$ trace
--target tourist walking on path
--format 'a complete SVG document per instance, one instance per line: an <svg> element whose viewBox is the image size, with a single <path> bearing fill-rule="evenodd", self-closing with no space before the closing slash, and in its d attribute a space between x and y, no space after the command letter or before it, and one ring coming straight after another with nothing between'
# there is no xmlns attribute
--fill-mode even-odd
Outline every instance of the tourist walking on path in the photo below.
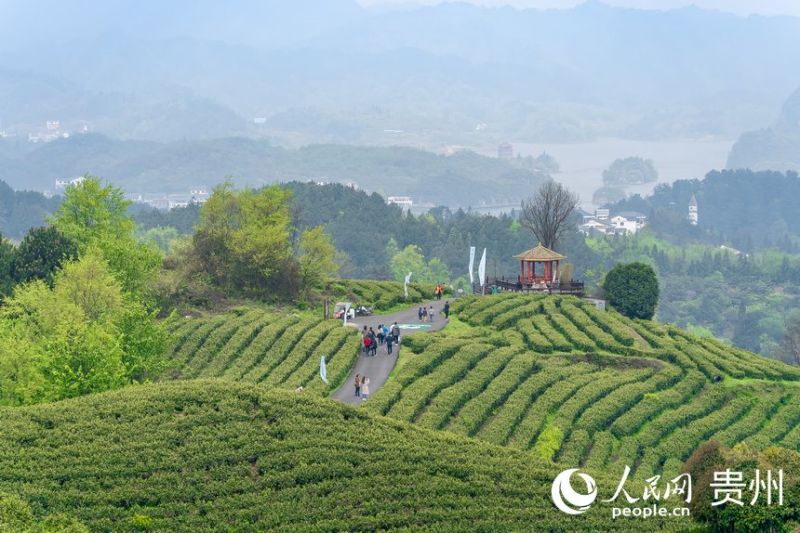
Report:
<svg viewBox="0 0 800 533"><path fill-rule="evenodd" d="M361 378L359 374L356 374L354 383L355 391L355 397L360 397L361 393Z"/></svg>
<svg viewBox="0 0 800 533"><path fill-rule="evenodd" d="M445 319L449 319L450 306L449 301L446 301L443 308L443 312L445 317Z"/></svg>
<svg viewBox="0 0 800 533"><path fill-rule="evenodd" d="M371 337L368 334L363 337L363 341L364 351L365 355L369 355L371 351L371 347L372 341Z"/></svg>
<svg viewBox="0 0 800 533"><path fill-rule="evenodd" d="M376 355L378 345L376 336L374 331L370 327L369 336L371 341L370 346L371 355L374 356Z"/></svg>
<svg viewBox="0 0 800 533"><path fill-rule="evenodd" d="M387 351L387 355L391 355L393 350L394 336L392 335L387 335L386 340Z"/></svg>
<svg viewBox="0 0 800 533"><path fill-rule="evenodd" d="M423 317L423 308L421 307L419 307L418 312L418 318L420 322L422 321Z"/></svg>
<svg viewBox="0 0 800 533"><path fill-rule="evenodd" d="M379 350L381 357L368 357L361 355L356 358L354 365L351 369L345 382L331 395L335 400L355 406L365 404L361 398L354 396L354 386L357 373L359 378L359 388L364 376L369 376L368 394L372 395L379 393L387 381L391 372L395 368L399 358L405 355L402 345L402 338L406 335L423 335L440 330L446 325L446 321L439 317L431 324L424 328L415 327L418 323L418 313L422 306L427 309L433 303L435 313L440 315L443 311L444 297L441 302L431 302L419 303L410 308L383 315L365 316L360 316L349 323L355 330L361 332L363 327L367 326L363 333L368 334L370 325L377 334L378 323L386 326L386 339L391 338L392 353L388 355L388 343L385 351ZM359 395L364 391L359 390Z"/></svg>
<svg viewBox="0 0 800 533"><path fill-rule="evenodd" d="M361 387L361 396L362 400L366 400L368 398L369 394L369 380L370 379L365 376L363 378L362 376Z"/></svg>
<svg viewBox="0 0 800 533"><path fill-rule="evenodd" d="M432 305L431 305L428 313L429 321L430 322L432 323L434 320L434 309Z"/></svg>

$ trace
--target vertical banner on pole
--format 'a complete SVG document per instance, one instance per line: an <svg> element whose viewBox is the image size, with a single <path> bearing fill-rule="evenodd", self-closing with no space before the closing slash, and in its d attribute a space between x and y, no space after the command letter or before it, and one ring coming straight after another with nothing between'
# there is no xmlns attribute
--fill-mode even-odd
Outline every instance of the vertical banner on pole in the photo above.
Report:
<svg viewBox="0 0 800 533"><path fill-rule="evenodd" d="M474 277L473 273L474 269L474 264L476 249L473 245L470 248L469 272L470 284L473 285L474 283Z"/></svg>
<svg viewBox="0 0 800 533"><path fill-rule="evenodd" d="M327 373L326 365L325 356L321 356L320 363L320 376L323 382L327 384L328 384Z"/></svg>
<svg viewBox="0 0 800 533"><path fill-rule="evenodd" d="M478 273L480 280L480 284L482 288L485 283L486 259L486 248L484 248L482 256L479 265L478 269Z"/></svg>
<svg viewBox="0 0 800 533"><path fill-rule="evenodd" d="M412 272L410 272L405 276L404 283L404 295L405 299L408 299L408 286L410 282L412 276Z"/></svg>

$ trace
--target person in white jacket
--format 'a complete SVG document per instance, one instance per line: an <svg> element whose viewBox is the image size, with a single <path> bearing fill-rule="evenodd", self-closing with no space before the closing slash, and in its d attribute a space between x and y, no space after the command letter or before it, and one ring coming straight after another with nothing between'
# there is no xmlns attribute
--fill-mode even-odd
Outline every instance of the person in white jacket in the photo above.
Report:
<svg viewBox="0 0 800 533"><path fill-rule="evenodd" d="M369 394L369 380L370 379L365 376L363 378L362 376L361 393L361 398L362 400L366 400L368 398Z"/></svg>

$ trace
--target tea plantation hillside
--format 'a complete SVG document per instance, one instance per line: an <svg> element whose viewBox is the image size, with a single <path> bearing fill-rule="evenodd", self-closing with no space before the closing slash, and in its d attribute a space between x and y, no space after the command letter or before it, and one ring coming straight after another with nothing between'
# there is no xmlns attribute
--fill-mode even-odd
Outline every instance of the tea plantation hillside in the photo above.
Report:
<svg viewBox="0 0 800 533"><path fill-rule="evenodd" d="M349 301L355 305L360 305L371 307L377 311L385 311L397 306L403 306L434 298L434 286L415 283L410 283L408 287L408 298L405 297L403 283L391 281L365 280L339 279L327 284L326 293L336 301Z"/></svg>
<svg viewBox="0 0 800 533"><path fill-rule="evenodd" d="M800 369L740 350L711 339L695 338L676 328L647 321L632 321L614 312L597 311L593 305L573 297L514 295L463 298L454 303L453 314L468 325L449 332L406 339L414 355L405 358L395 376L365 405L369 411L430 428L440 429L525 451L570 467L580 466L599 471L622 471L627 464L642 478L655 473L674 473L699 444L714 438L729 446L744 441L760 448L773 444L800 450Z"/></svg>
<svg viewBox="0 0 800 533"><path fill-rule="evenodd" d="M194 380L133 387L87 397L31 407L0 409L0 491L14 494L28 501L37 514L67 512L95 531L273 531L382 530L386 529L515 531L642 530L642 522L631 519L608 523L609 509L600 502L582 517L570 518L555 509L548 496L555 469L521 451L498 447L372 415L337 403L305 394L221 381ZM648 519L647 528L677 529L678 524ZM614 487L613 482L599 478L602 487Z"/></svg>
<svg viewBox="0 0 800 533"><path fill-rule="evenodd" d="M174 369L172 377L184 379L203 378L214 378L255 383L292 389L303 387L323 394L337 387L345 379L357 356L360 343L359 333L354 328L342 328L340 321L326 320L307 314L283 313L255 308L241 308L228 313L200 318L178 319L169 325L173 342L170 353ZM318 377L321 355L326 357L329 385L325 385Z"/></svg>

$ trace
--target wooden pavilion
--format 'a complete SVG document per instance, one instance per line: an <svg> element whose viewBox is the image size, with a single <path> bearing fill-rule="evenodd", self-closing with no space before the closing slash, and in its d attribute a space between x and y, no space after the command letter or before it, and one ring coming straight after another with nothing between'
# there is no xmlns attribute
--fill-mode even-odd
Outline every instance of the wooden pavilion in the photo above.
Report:
<svg viewBox="0 0 800 533"><path fill-rule="evenodd" d="M566 259L566 257L539 244L534 248L513 256L520 261L520 273L519 280L524 284L541 284L554 283L560 280L560 262Z"/></svg>
<svg viewBox="0 0 800 533"><path fill-rule="evenodd" d="M582 297L584 293L584 283L580 281L561 279L561 264L567 257L545 247L541 243L535 247L514 256L515 259L520 261L520 273L516 280L503 278L497 279L486 279L484 287L477 284L473 288L474 292L485 293L487 287L491 293L498 291L531 292L544 292L556 294L569 294Z"/></svg>

